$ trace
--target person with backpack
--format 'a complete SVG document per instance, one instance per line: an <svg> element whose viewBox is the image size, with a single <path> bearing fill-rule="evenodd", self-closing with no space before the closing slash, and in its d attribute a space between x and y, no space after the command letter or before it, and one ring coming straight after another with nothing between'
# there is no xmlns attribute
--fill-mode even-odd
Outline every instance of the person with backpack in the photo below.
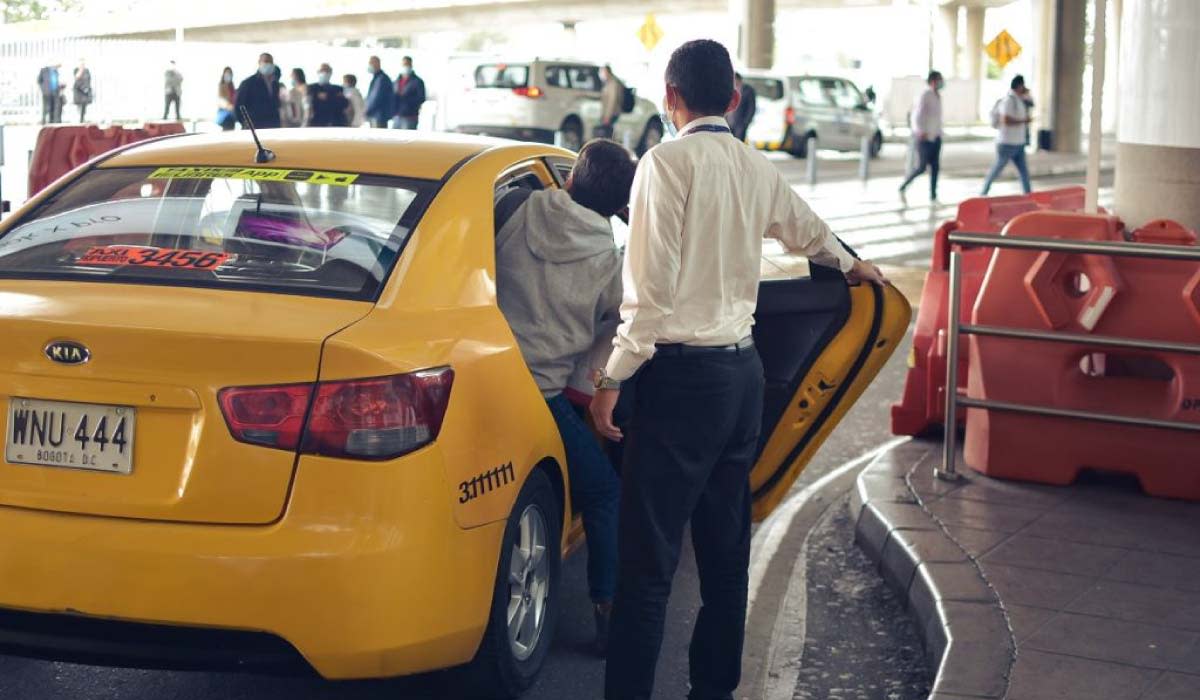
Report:
<svg viewBox="0 0 1200 700"><path fill-rule="evenodd" d="M987 195L993 182L1010 160L1013 162L1018 172L1023 190L1027 194L1031 192L1031 187L1025 152L1028 125L1032 122L1025 99L1029 92L1022 75L1015 75L1010 84L1010 92L995 103L991 111L991 124L997 131L996 145L997 158L983 185L982 194Z"/></svg>
<svg viewBox="0 0 1200 700"><path fill-rule="evenodd" d="M927 86L918 99L911 118L911 124L914 142L919 158L917 166L910 172L899 188L900 200L906 204L906 190L913 180L928 169L930 173L931 202L937 202L937 185L940 166L940 153L942 145L943 115L940 91L944 86L944 79L939 71L931 71L927 77Z"/></svg>

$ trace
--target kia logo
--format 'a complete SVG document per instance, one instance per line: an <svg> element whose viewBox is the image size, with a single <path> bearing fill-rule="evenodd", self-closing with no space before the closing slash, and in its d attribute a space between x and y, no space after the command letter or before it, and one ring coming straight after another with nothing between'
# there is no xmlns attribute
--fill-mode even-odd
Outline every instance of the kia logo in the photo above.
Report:
<svg viewBox="0 0 1200 700"><path fill-rule="evenodd" d="M73 341L53 341L46 346L44 350L45 355L51 360L62 364L77 365L88 362L90 358L90 352L86 346Z"/></svg>

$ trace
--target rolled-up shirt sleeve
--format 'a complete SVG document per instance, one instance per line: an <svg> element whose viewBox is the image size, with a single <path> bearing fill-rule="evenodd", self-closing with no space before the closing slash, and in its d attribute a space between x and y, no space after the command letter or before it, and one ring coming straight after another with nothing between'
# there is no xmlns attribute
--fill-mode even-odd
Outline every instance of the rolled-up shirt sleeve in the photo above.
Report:
<svg viewBox="0 0 1200 700"><path fill-rule="evenodd" d="M850 271L856 260L838 240L830 228L791 187L780 173L777 180L773 208L772 222L766 235L779 241L791 251L805 255L814 263L835 268L845 273Z"/></svg>
<svg viewBox="0 0 1200 700"><path fill-rule="evenodd" d="M630 207L630 234L626 249L622 275L624 292L621 313L622 322L614 339L614 350L606 366L606 375L619 381L627 379L654 355L656 341L660 336L663 321L673 313L681 258L682 231L688 184L655 157L651 150L640 162L634 179Z"/></svg>

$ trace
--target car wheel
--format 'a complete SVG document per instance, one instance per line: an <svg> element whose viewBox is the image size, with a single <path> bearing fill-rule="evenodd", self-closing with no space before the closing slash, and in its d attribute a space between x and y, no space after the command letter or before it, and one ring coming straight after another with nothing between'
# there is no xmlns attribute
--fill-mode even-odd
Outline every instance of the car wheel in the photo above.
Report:
<svg viewBox="0 0 1200 700"><path fill-rule="evenodd" d="M883 141L882 132L876 131L872 139L870 146L870 157L873 159L878 158L881 152Z"/></svg>
<svg viewBox="0 0 1200 700"><path fill-rule="evenodd" d="M582 148L583 142L583 128L582 123L572 116L564 122L560 129L562 135L561 140L561 146L566 149L577 152Z"/></svg>
<svg viewBox="0 0 1200 700"><path fill-rule="evenodd" d="M814 139L816 135L810 131L805 134L802 138L798 138L792 137L787 150L792 156L802 159L807 157L808 143L810 137Z"/></svg>
<svg viewBox="0 0 1200 700"><path fill-rule="evenodd" d="M653 147L659 145L662 141L664 130L663 125L659 117L654 116L647 124L637 149L638 158L642 156Z"/></svg>
<svg viewBox="0 0 1200 700"><path fill-rule="evenodd" d="M527 479L508 519L503 537L489 621L476 657L470 668L470 683L475 696L496 699L515 698L531 686L542 668L552 640L557 614L561 545L560 541L561 507L550 480L543 471L535 470Z"/></svg>

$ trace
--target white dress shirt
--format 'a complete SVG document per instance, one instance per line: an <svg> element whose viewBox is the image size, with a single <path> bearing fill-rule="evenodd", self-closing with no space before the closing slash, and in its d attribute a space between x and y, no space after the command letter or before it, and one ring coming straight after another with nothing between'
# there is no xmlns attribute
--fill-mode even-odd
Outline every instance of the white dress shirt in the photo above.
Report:
<svg viewBox="0 0 1200 700"><path fill-rule="evenodd" d="M750 333L756 308L764 236L773 238L818 263L849 271L855 262L828 227L791 188L777 168L760 153L726 133L695 131L697 125L727 126L723 117L704 117L687 124L676 140L658 145L643 156L636 171L630 206L630 232L623 269L624 300L621 309L622 319L605 372L615 380L625 380L654 355L656 344L679 343L703 347L735 344Z"/></svg>
<svg viewBox="0 0 1200 700"><path fill-rule="evenodd" d="M925 141L934 141L942 135L943 129L943 119L942 104L939 93L930 86L917 99L912 116L912 128L915 135L920 133Z"/></svg>
<svg viewBox="0 0 1200 700"><path fill-rule="evenodd" d="M1014 92L1010 91L1001 101L1000 111L1002 117L997 132L997 144L1025 146L1027 125L1024 121L1027 117L1028 111L1024 100ZM1006 124L1003 120L1004 116L1021 121L1015 124Z"/></svg>

